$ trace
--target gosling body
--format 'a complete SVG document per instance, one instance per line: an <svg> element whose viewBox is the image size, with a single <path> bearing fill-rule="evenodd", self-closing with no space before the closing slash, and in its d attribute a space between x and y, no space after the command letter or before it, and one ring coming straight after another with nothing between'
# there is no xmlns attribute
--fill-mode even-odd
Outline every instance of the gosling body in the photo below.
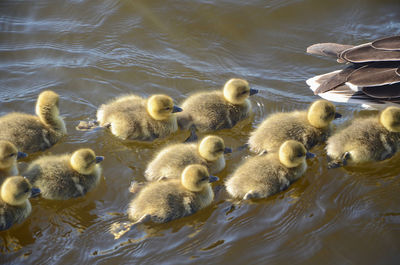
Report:
<svg viewBox="0 0 400 265"><path fill-rule="evenodd" d="M268 152L274 152L278 150L282 143L288 140L295 140L300 142L309 150L313 147L326 141L332 130L331 121L341 115L337 113L334 105L326 100L318 100L311 105L308 111L296 111L285 113L276 113L271 115L264 120L256 130L252 132L248 142L249 146L252 151L257 153Z"/></svg>
<svg viewBox="0 0 400 265"><path fill-rule="evenodd" d="M80 149L71 154L44 156L32 162L29 166L24 174L30 181L34 187L38 187L41 191L42 197L47 199L60 200L64 200L82 196L95 187L96 187L99 182L101 174L101 168L98 163L102 161L104 157L95 156L94 152L90 149Z"/></svg>
<svg viewBox="0 0 400 265"><path fill-rule="evenodd" d="M22 152L33 153L38 151L42 151L51 147L67 134L65 123L59 115L59 95L52 91L44 91L39 96L36 105L36 116L24 113L14 112L0 117L0 139L10 141Z"/></svg>
<svg viewBox="0 0 400 265"><path fill-rule="evenodd" d="M222 91L199 92L186 99L182 104L183 112L178 115L178 119L179 127L183 129L187 129L191 126L194 125L197 130L205 132L232 128L240 121L247 119L252 113L250 100L248 98L249 96L257 93L258 91L254 89L250 89L248 82L242 79L230 79L225 85Z"/></svg>
<svg viewBox="0 0 400 265"><path fill-rule="evenodd" d="M203 138L201 142L189 144L187 143L175 144L167 147L160 151L154 159L149 164L145 172L146 179L150 181L163 179L166 178L180 178L185 167L192 164L199 164L207 167L210 174L215 174L224 169L226 164L224 154L231 152L230 148L225 147L223 139L217 136L208 136Z"/></svg>
<svg viewBox="0 0 400 265"><path fill-rule="evenodd" d="M158 223L163 223L186 216L190 215L211 204L214 197L213 191L209 183L219 179L209 175L206 167L199 165L190 165L183 171L181 179L170 179L163 181L149 183L139 190L129 206L128 213L129 218L134 222L151 221Z"/></svg>
<svg viewBox="0 0 400 265"><path fill-rule="evenodd" d="M30 184L27 180L20 176L12 176L5 181L1 187L0 194L0 230L7 230L15 224L21 223L30 215L31 211L31 205L28 199L31 195L32 191L32 188Z"/></svg>
<svg viewBox="0 0 400 265"><path fill-rule="evenodd" d="M379 114L371 117L354 119L347 127L340 129L328 139L326 148L328 156L330 160L328 167L333 168L349 165L355 165L370 162L382 161L391 157L400 149L400 108L396 107L388 107Z"/></svg>
<svg viewBox="0 0 400 265"><path fill-rule="evenodd" d="M286 189L291 183L301 177L307 168L306 157L313 157L312 153L307 153L306 148L299 142L290 140L281 145L278 153L270 153L249 158L241 165L237 168L230 178L226 181L225 185L228 192L232 197L242 199L250 199L265 198Z"/></svg>
<svg viewBox="0 0 400 265"><path fill-rule="evenodd" d="M117 98L108 103L101 105L97 113L97 120L101 126L110 128L111 132L116 136L124 140L128 140L150 141L159 138L165 137L177 131L178 128L176 116L172 113L181 111L180 107L174 106L172 99L165 95L154 95L148 99L145 99L135 95L129 95Z"/></svg>

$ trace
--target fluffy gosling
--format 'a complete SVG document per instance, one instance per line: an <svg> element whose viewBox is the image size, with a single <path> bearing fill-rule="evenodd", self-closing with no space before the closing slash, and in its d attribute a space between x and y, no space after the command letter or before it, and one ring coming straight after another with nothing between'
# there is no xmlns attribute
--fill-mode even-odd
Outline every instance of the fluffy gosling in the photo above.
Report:
<svg viewBox="0 0 400 265"><path fill-rule="evenodd" d="M30 215L31 211L31 205L28 199L40 190L36 189L32 189L31 185L28 180L23 177L19 176L13 176L6 179L1 187L0 194L0 231L8 229L15 224L21 223Z"/></svg>
<svg viewBox="0 0 400 265"><path fill-rule="evenodd" d="M264 120L256 130L252 132L248 142L250 149L256 153L269 152L274 152L278 150L282 143L288 140L295 140L300 142L309 150L316 145L323 143L331 132L331 121L342 116L336 112L336 108L331 102L324 100L317 100L309 107L308 111L295 111L287 113L276 113L271 115Z"/></svg>
<svg viewBox="0 0 400 265"><path fill-rule="evenodd" d="M304 145L297 141L289 140L283 143L280 148L278 153L270 153L259 156L252 157L246 160L243 164L239 166L225 184L228 193L233 197L246 200L248 199L265 198L286 189L291 183L301 177L307 168L306 158L314 157L313 153L308 153Z"/></svg>
<svg viewBox="0 0 400 265"><path fill-rule="evenodd" d="M216 174L225 168L226 161L225 163L224 153L229 153L233 151L229 148L226 148L223 139L217 136L207 136L198 143L187 144L187 143L175 144L168 146L160 151L153 160L149 163L145 173L146 179L150 181L168 178L180 178L185 167L192 164L200 164L207 167L210 174Z"/></svg>
<svg viewBox="0 0 400 265"><path fill-rule="evenodd" d="M59 114L59 95L52 91L43 91L38 97L36 105L36 116L24 113L14 112L0 117L0 139L10 141L22 152L33 153L38 151L42 151L49 148L59 141L67 132L64 121Z"/></svg>
<svg viewBox="0 0 400 265"><path fill-rule="evenodd" d="M329 160L328 168L335 168L348 165L354 165L369 162L381 161L391 157L400 149L400 108L392 106L385 109L378 115L371 117L354 119L350 125L338 131L328 139L326 148Z"/></svg>
<svg viewBox="0 0 400 265"><path fill-rule="evenodd" d="M8 176L15 176L19 174L19 172L17 166L17 161L18 159L26 157L27 155L26 153L20 152L17 149L12 143L8 141L0 140L0 186Z"/></svg>
<svg viewBox="0 0 400 265"><path fill-rule="evenodd" d="M176 115L174 113L182 111L182 109L174 105L173 101L168 95L153 95L148 100L135 95L128 95L119 97L107 103L100 106L97 112L97 122L100 126L110 128L111 132L120 139L127 140L152 141L157 138L164 138L177 131L178 128ZM90 129L91 125L87 125L81 122L76 129Z"/></svg>
<svg viewBox="0 0 400 265"><path fill-rule="evenodd" d="M211 204L214 196L210 183L219 179L213 176L209 176L207 168L201 165L189 165L183 171L181 179L170 179L163 181L149 183L139 190L134 198L129 205L128 214L129 218L136 223L140 222L151 221L158 223L163 223L186 216L193 214L199 210Z"/></svg>
<svg viewBox="0 0 400 265"><path fill-rule="evenodd" d="M44 156L32 162L29 166L24 174L30 181L34 187L39 187L43 198L55 200L64 200L85 195L87 192L96 187L99 182L101 174L101 168L99 164L104 158L101 156L96 156L93 150L87 148L76 150L73 154L55 155Z"/></svg>
<svg viewBox="0 0 400 265"><path fill-rule="evenodd" d="M178 123L180 128L186 130L194 125L197 130L205 132L232 128L240 121L249 117L252 112L251 107L251 103L248 98L248 97L259 92L256 90L251 88L246 80L234 78L229 80L224 86L222 91L214 91L200 92L193 95L186 99L182 104L183 112L178 115Z"/></svg>

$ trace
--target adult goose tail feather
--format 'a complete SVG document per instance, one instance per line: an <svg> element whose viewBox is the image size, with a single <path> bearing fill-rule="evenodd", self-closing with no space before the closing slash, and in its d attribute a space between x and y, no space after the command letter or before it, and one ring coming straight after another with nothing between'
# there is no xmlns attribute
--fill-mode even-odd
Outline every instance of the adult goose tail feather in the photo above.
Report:
<svg viewBox="0 0 400 265"><path fill-rule="evenodd" d="M345 62L349 65L343 69L320 75L310 78L306 82L314 94L331 101L340 102L362 104L366 107L379 108L386 105L400 104L400 35L380 39L367 43L355 46L332 43L321 43L312 45L306 49L308 53L313 54L334 57L339 62Z"/></svg>
<svg viewBox="0 0 400 265"><path fill-rule="evenodd" d="M335 58L339 58L341 52L350 48L355 47L351 45L346 45L334 43L319 43L309 46L307 49L307 53L312 54L326 56L334 57Z"/></svg>

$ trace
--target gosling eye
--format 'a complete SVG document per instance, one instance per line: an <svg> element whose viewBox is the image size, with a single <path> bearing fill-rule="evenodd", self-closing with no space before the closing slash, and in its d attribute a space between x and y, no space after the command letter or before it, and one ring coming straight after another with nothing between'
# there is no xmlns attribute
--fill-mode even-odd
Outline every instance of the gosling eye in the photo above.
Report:
<svg viewBox="0 0 400 265"><path fill-rule="evenodd" d="M240 93L243 95L248 93L250 92L246 90Z"/></svg>
<svg viewBox="0 0 400 265"><path fill-rule="evenodd" d="M16 156L16 153L13 153L8 156L10 157L12 157Z"/></svg>
<svg viewBox="0 0 400 265"><path fill-rule="evenodd" d="M299 157L301 157L305 155L305 154L300 153L296 156Z"/></svg>
<svg viewBox="0 0 400 265"><path fill-rule="evenodd" d="M26 188L24 192L26 193L30 192L30 189L28 188Z"/></svg>

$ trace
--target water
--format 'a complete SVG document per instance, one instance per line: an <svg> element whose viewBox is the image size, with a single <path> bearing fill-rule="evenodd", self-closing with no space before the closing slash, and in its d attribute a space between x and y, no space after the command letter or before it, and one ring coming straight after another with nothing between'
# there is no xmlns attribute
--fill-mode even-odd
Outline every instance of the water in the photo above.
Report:
<svg viewBox="0 0 400 265"><path fill-rule="evenodd" d="M243 77L261 92L253 98L255 115L253 123L217 133L225 139L228 146L237 147L244 144L250 132L271 112L306 108L315 98L305 84L306 78L339 68L333 60L306 55L306 47L317 42L363 43L376 38L400 33L400 5L397 0L353 1L286 0L276 1L157 1L131 1L103 0L49 1L0 1L0 115L13 111L33 112L37 95L41 90L52 89L61 95L60 109L65 118L69 136L45 153L70 152L81 147L90 147L107 159L103 162L104 176L99 186L85 197L61 202L32 198L32 215L22 224L0 233L1 264L103 264L152 263L175 264L189 263L274 264L397 264L400 257L400 183L398 163L400 156L365 168L327 170L323 147L316 148L317 158L309 162L309 171L286 191L256 203L239 203L231 201L222 186L225 179L248 152L237 152L227 156L227 168L218 175L221 180L215 185L216 199L212 205L192 216L161 225L142 225L117 240L108 232L112 223L127 221L124 212L131 197L128 188L131 181L144 181L143 173L147 162L160 147L171 141L181 141L189 135L181 131L172 137L149 144L126 143L115 139L109 132L102 130L83 132L74 130L78 121L94 118L98 106L114 96L127 93L134 93L145 96L155 93L166 93L179 102L196 90L220 88L230 77ZM346 118L339 123L359 114L359 107L339 104L338 109ZM23 169L39 153L20 163Z"/></svg>

